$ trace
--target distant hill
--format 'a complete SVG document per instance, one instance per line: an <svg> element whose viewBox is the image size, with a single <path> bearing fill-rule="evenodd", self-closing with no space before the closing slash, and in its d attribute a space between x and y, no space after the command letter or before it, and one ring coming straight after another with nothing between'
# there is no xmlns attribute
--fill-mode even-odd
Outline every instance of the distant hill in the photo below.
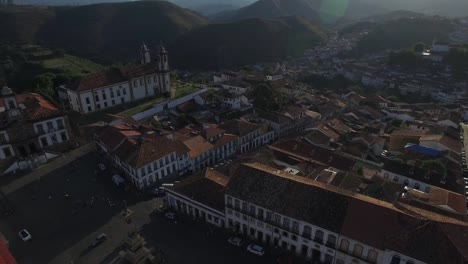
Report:
<svg viewBox="0 0 468 264"><path fill-rule="evenodd" d="M358 27L363 25L369 27L369 33L358 42L354 51L358 54L365 54L377 52L381 52L387 50L394 50L411 48L415 43L422 42L430 45L434 39L441 41L446 41L448 38L448 34L454 30L454 23L450 20L441 18L423 17L418 18L403 18L379 23L358 25Z"/></svg>
<svg viewBox="0 0 468 264"><path fill-rule="evenodd" d="M165 1L140 1L134 2L88 5L86 6L70 7L0 7L0 42L17 43L40 43L47 46L63 48L73 53L87 57L97 61L106 62L114 62L116 57L123 61L138 56L139 47L143 41L150 46L154 46L162 42L167 43L175 40L178 36L198 27L207 24L207 19L189 10Z"/></svg>
<svg viewBox="0 0 468 264"><path fill-rule="evenodd" d="M236 66L267 61L273 61L290 56L301 55L305 49L313 47L319 43L325 38L325 34L321 30L306 19L298 17L284 17L286 18L268 19L263 19L259 18L243 20L238 22L222 24L212 24L190 32L176 40L174 44L170 46L171 53L175 64L182 68L196 68L213 69L231 66Z"/></svg>
<svg viewBox="0 0 468 264"><path fill-rule="evenodd" d="M219 14L220 12L233 11L238 9L239 7L233 5L221 4L207 4L205 5L204 5L189 7L189 9L193 10L198 13L203 15L204 16L210 16L215 14Z"/></svg>
<svg viewBox="0 0 468 264"><path fill-rule="evenodd" d="M260 0L235 12L222 16L218 16L216 21L222 22L239 20L258 17L267 18L273 18L287 16L302 16L316 23L325 24L332 24L344 19L348 19L352 17L360 17L375 14L384 10L369 2L365 2L365 0L335 1L311 0Z"/></svg>
<svg viewBox="0 0 468 264"><path fill-rule="evenodd" d="M375 15L367 17L361 19L362 21L377 22L383 22L405 18L421 18L428 17L428 15L421 13L412 11L404 10L395 10L397 11L393 11Z"/></svg>
<svg viewBox="0 0 468 264"><path fill-rule="evenodd" d="M447 0L443 1L437 0L393 0L391 1L385 0L289 0L258 0L257 2L242 8L234 12L224 13L213 17L216 22L226 22L258 17L265 18L272 18L297 15L305 17L316 23L324 25L332 25L349 21L357 21L362 18L400 10L408 10L408 12L415 12L427 15L437 15L453 17L465 16L468 9L468 1L464 0ZM399 11L400 15L407 15L403 11Z"/></svg>

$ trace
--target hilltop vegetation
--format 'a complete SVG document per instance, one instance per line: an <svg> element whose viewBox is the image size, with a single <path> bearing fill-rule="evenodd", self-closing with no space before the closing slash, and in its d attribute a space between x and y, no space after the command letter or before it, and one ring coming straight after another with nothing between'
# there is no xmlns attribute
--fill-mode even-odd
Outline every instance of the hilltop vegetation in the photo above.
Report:
<svg viewBox="0 0 468 264"><path fill-rule="evenodd" d="M371 53L380 52L387 50L395 50L404 49L412 47L415 43L422 42L426 44L431 44L434 39L441 41L447 40L449 33L454 30L454 26L450 20L439 18L401 18L403 19L393 20L383 23L376 24L370 29L369 33L360 40L354 50L355 54L360 55Z"/></svg>
<svg viewBox="0 0 468 264"><path fill-rule="evenodd" d="M10 87L14 88L16 92L21 92L26 90L33 91L39 91L54 96L54 87L87 74L101 70L104 67L95 63L83 58L81 58L64 53L63 50L51 50L35 46L20 46L4 44L0 46L0 81L5 80Z"/></svg>
<svg viewBox="0 0 468 264"><path fill-rule="evenodd" d="M305 49L313 47L319 43L325 38L325 34L318 28L304 18L294 17L286 17L288 18L270 19L250 19L228 24L215 24L209 25L189 33L178 39L171 47L172 53L172 57L179 66L183 68L200 68L211 69L229 66L235 66L267 61L272 61L290 56L302 55Z"/></svg>
<svg viewBox="0 0 468 264"><path fill-rule="evenodd" d="M54 49L62 49L68 53L104 64L113 64L121 62L138 61L140 45L144 41L150 49L163 42L171 54L171 66L175 68L215 68L247 64L263 61L273 61L290 56L301 55L306 48L311 48L321 42L326 35L312 22L304 18L294 17L286 17L271 19L250 19L224 24L208 24L207 19L198 14L165 1L139 1L135 2L90 5L74 7L0 7L0 43L25 44L37 44ZM60 61L45 62L44 66L64 64ZM307 2L312 0L290 0Z"/></svg>
<svg viewBox="0 0 468 264"><path fill-rule="evenodd" d="M90 5L75 7L0 7L0 43L19 43L23 44L38 43L48 46L62 48L75 54L106 63L115 62L115 58L125 61L137 58L139 47L143 41L150 46L154 46L162 42L174 41L178 36L207 23L206 18L168 2L162 1L139 1L135 2Z"/></svg>

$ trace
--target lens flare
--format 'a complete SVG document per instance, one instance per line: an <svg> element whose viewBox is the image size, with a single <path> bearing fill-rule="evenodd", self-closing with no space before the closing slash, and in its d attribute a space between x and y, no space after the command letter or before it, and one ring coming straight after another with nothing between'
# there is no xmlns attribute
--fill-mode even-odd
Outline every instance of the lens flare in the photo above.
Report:
<svg viewBox="0 0 468 264"><path fill-rule="evenodd" d="M322 23L327 24L333 23L337 21L344 16L346 12L349 5L349 0L324 0L321 2L320 11L320 19Z"/></svg>

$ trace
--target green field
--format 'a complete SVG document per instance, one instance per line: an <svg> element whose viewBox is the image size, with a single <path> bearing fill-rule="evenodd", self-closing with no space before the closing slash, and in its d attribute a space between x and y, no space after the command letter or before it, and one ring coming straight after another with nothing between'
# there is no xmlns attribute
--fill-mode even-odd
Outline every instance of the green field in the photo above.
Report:
<svg viewBox="0 0 468 264"><path fill-rule="evenodd" d="M165 99L162 97L158 97L146 102L144 102L144 101L132 108L122 112L121 112L116 115L128 117L126 116L132 116L150 108L154 105L163 101Z"/></svg>
<svg viewBox="0 0 468 264"><path fill-rule="evenodd" d="M104 67L98 64L83 58L81 58L66 54L64 57L59 57L51 59L44 60L40 63L45 69L56 70L69 73L78 75L87 74L99 71L104 69Z"/></svg>
<svg viewBox="0 0 468 264"><path fill-rule="evenodd" d="M176 90L175 95L175 99L180 98L184 96L188 95L199 90L200 88L197 87L192 84L188 83L182 83L176 82L173 88L177 89Z"/></svg>

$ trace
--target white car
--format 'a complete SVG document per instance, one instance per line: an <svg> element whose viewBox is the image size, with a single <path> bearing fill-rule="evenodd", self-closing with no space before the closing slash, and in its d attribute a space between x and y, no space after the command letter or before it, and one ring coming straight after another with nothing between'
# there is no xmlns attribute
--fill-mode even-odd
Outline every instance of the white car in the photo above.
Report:
<svg viewBox="0 0 468 264"><path fill-rule="evenodd" d="M26 242L27 241L31 240L32 238L31 234L25 229L24 229L20 231L19 230L19 235L22 240Z"/></svg>
<svg viewBox="0 0 468 264"><path fill-rule="evenodd" d="M106 167L104 163L99 163L98 166L101 171L105 171L106 169Z"/></svg>
<svg viewBox="0 0 468 264"><path fill-rule="evenodd" d="M247 247L247 251L249 251L249 252L259 256L263 256L265 253L264 248L258 245L251 244Z"/></svg>
<svg viewBox="0 0 468 264"><path fill-rule="evenodd" d="M116 187L119 187L125 183L124 177L123 179L120 175L117 174L113 176L112 179L113 182Z"/></svg>
<svg viewBox="0 0 468 264"><path fill-rule="evenodd" d="M241 238L237 237L231 237L228 239L228 243L235 246L240 247L242 246L243 242Z"/></svg>
<svg viewBox="0 0 468 264"><path fill-rule="evenodd" d="M171 212L167 212L165 215L166 218L171 220L175 220L176 218L176 217L175 213Z"/></svg>

